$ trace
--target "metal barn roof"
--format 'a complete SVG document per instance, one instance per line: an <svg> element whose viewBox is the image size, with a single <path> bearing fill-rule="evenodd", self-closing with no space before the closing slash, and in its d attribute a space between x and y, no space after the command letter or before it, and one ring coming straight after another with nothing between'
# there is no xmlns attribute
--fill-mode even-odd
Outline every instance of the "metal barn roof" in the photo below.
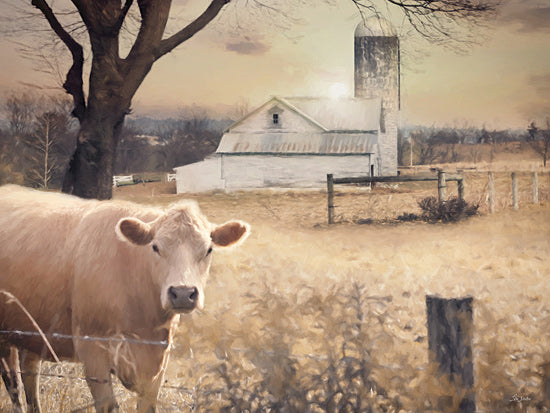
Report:
<svg viewBox="0 0 550 413"><path fill-rule="evenodd" d="M220 154L253 154L317 154L324 155L361 154L374 153L377 142L377 133L265 133L261 134L255 133L225 133L216 152Z"/></svg>
<svg viewBox="0 0 550 413"><path fill-rule="evenodd" d="M280 97L272 97L271 99L229 127L226 132L230 132L235 129L238 129L241 124L250 118L271 107L280 105L292 111L320 129L326 132L339 132L378 131L380 125L381 107L381 100L377 98L373 99L340 98L336 99L326 98L296 97L282 98Z"/></svg>
<svg viewBox="0 0 550 413"><path fill-rule="evenodd" d="M380 99L366 99L344 98L333 99L329 98L312 98L294 97L292 98L280 98L281 101L286 103L298 111L312 119L321 125L328 131L377 131L380 125L381 103Z"/></svg>

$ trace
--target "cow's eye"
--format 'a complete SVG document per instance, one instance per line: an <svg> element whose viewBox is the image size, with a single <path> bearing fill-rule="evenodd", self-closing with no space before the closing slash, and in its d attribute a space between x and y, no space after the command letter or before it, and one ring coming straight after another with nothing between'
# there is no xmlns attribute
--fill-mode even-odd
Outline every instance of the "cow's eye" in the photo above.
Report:
<svg viewBox="0 0 550 413"><path fill-rule="evenodd" d="M155 244L153 244L152 247L153 251L158 254L160 255L159 249L157 245Z"/></svg>
<svg viewBox="0 0 550 413"><path fill-rule="evenodd" d="M212 253L213 249L211 246L207 251L206 257L207 257Z"/></svg>

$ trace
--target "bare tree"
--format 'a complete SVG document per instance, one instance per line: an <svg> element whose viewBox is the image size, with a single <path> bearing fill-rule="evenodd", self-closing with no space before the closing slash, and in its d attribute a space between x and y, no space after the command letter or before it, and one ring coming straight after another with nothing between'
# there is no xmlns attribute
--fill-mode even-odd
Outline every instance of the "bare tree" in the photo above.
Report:
<svg viewBox="0 0 550 413"><path fill-rule="evenodd" d="M540 156L543 162L543 166L546 167L547 163L547 160L550 155L550 118L546 118L546 129L539 129L533 121L528 128L528 140L529 144L534 151Z"/></svg>
<svg viewBox="0 0 550 413"><path fill-rule="evenodd" d="M477 164L481 159L481 148L478 144L474 143L475 144L470 145L470 154L471 160L473 163L475 167Z"/></svg>
<svg viewBox="0 0 550 413"><path fill-rule="evenodd" d="M38 98L30 93L12 93L7 99L5 103L5 108L8 119L9 128L15 139L19 138L30 132L32 128L33 118L39 103Z"/></svg>
<svg viewBox="0 0 550 413"><path fill-rule="evenodd" d="M236 121L240 120L250 113L250 102L247 98L242 98L237 101L232 109L231 113L231 117L232 117L234 121Z"/></svg>
<svg viewBox="0 0 550 413"><path fill-rule="evenodd" d="M67 116L59 112L47 111L36 117L34 132L25 139L24 143L32 149L28 155L27 178L32 185L42 188L48 189L55 174L60 166L57 159L56 152L56 147L60 145L61 140L67 129L68 120Z"/></svg>
<svg viewBox="0 0 550 413"><path fill-rule="evenodd" d="M39 10L51 29L72 55L72 64L66 75L63 87L72 97L74 108L72 112L80 124L75 151L65 176L63 190L87 198L109 199L112 194L112 175L116 150L125 116L130 112L132 98L156 61L192 37L210 23L229 3L238 4L240 0L210 0L203 12L192 21L170 35L165 34L171 6L170 0L137 0L136 34L128 53L125 57L121 56L120 45L123 35L122 28L126 22L135 0L71 0L77 14L56 13L46 0L31 0L31 4ZM385 0L386 4L401 11L416 30L431 41L451 39L457 34L449 28L463 21L471 24L494 12L499 0ZM91 65L88 87L84 88L84 48L75 33L83 25L87 34L91 52ZM276 13L283 1L268 2L257 0L242 0L241 4L250 9L262 9L268 13ZM378 9L374 0L352 0L361 12L378 13ZM71 17L80 19L80 26L78 21L65 21Z"/></svg>
<svg viewBox="0 0 550 413"><path fill-rule="evenodd" d="M476 43L476 30L464 30L464 28L476 28L484 24L489 17L493 16L503 0L385 0L384 2L389 12L394 9L400 12L411 27L431 44L447 45L452 44L456 46L456 42ZM362 15L380 15L380 2L373 0L351 0L356 6Z"/></svg>

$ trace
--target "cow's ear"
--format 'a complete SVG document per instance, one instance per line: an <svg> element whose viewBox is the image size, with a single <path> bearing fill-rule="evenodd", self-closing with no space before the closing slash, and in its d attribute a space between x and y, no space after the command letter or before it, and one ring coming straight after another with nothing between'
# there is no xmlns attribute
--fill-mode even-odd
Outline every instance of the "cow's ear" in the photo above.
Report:
<svg viewBox="0 0 550 413"><path fill-rule="evenodd" d="M245 240L248 235L250 231L250 226L244 222L238 221L231 221L216 227L211 233L211 238L214 244L218 246L224 247L236 244L241 242Z"/></svg>
<svg viewBox="0 0 550 413"><path fill-rule="evenodd" d="M130 217L122 218L117 224L115 229L117 234L121 240L129 242L136 245L145 245L151 242L154 236L154 232L149 224L142 221L136 218Z"/></svg>

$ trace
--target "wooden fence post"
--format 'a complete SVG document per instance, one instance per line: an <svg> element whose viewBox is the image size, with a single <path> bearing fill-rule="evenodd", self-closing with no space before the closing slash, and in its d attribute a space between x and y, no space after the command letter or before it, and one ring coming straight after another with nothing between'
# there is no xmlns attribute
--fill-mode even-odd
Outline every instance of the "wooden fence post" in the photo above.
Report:
<svg viewBox="0 0 550 413"><path fill-rule="evenodd" d="M495 211L495 192L494 173L489 171L488 176L488 189L489 195L488 193L489 201L489 209L490 213L494 213Z"/></svg>
<svg viewBox="0 0 550 413"><path fill-rule="evenodd" d="M333 174L327 174L327 182L328 204L328 224L333 224L334 222L334 191Z"/></svg>
<svg viewBox="0 0 550 413"><path fill-rule="evenodd" d="M473 330L473 298L469 297L458 299L445 299L434 296L426 296L428 337L430 361L435 362L439 373L449 378L450 382L454 384L454 399L459 400L459 412L470 413L476 412L475 401L472 342ZM444 411L450 411L452 400L441 399L442 406L438 406Z"/></svg>
<svg viewBox="0 0 550 413"><path fill-rule="evenodd" d="M464 201L465 199L465 177L463 174L461 178L457 182L458 192L458 196L461 201Z"/></svg>
<svg viewBox="0 0 550 413"><path fill-rule="evenodd" d="M537 172L533 172L533 202L534 204L538 204L539 200L538 185L538 176Z"/></svg>
<svg viewBox="0 0 550 413"><path fill-rule="evenodd" d="M540 366L542 369L542 381L541 386L543 402L544 407L550 408L550 362L546 361Z"/></svg>
<svg viewBox="0 0 550 413"><path fill-rule="evenodd" d="M445 172L439 170L438 175L438 196L439 202L445 202L446 200L446 177Z"/></svg>
<svg viewBox="0 0 550 413"><path fill-rule="evenodd" d="M512 172L511 176L512 178L512 188L513 208L514 210L518 210L519 208L518 193L518 183L517 176L516 172Z"/></svg>

